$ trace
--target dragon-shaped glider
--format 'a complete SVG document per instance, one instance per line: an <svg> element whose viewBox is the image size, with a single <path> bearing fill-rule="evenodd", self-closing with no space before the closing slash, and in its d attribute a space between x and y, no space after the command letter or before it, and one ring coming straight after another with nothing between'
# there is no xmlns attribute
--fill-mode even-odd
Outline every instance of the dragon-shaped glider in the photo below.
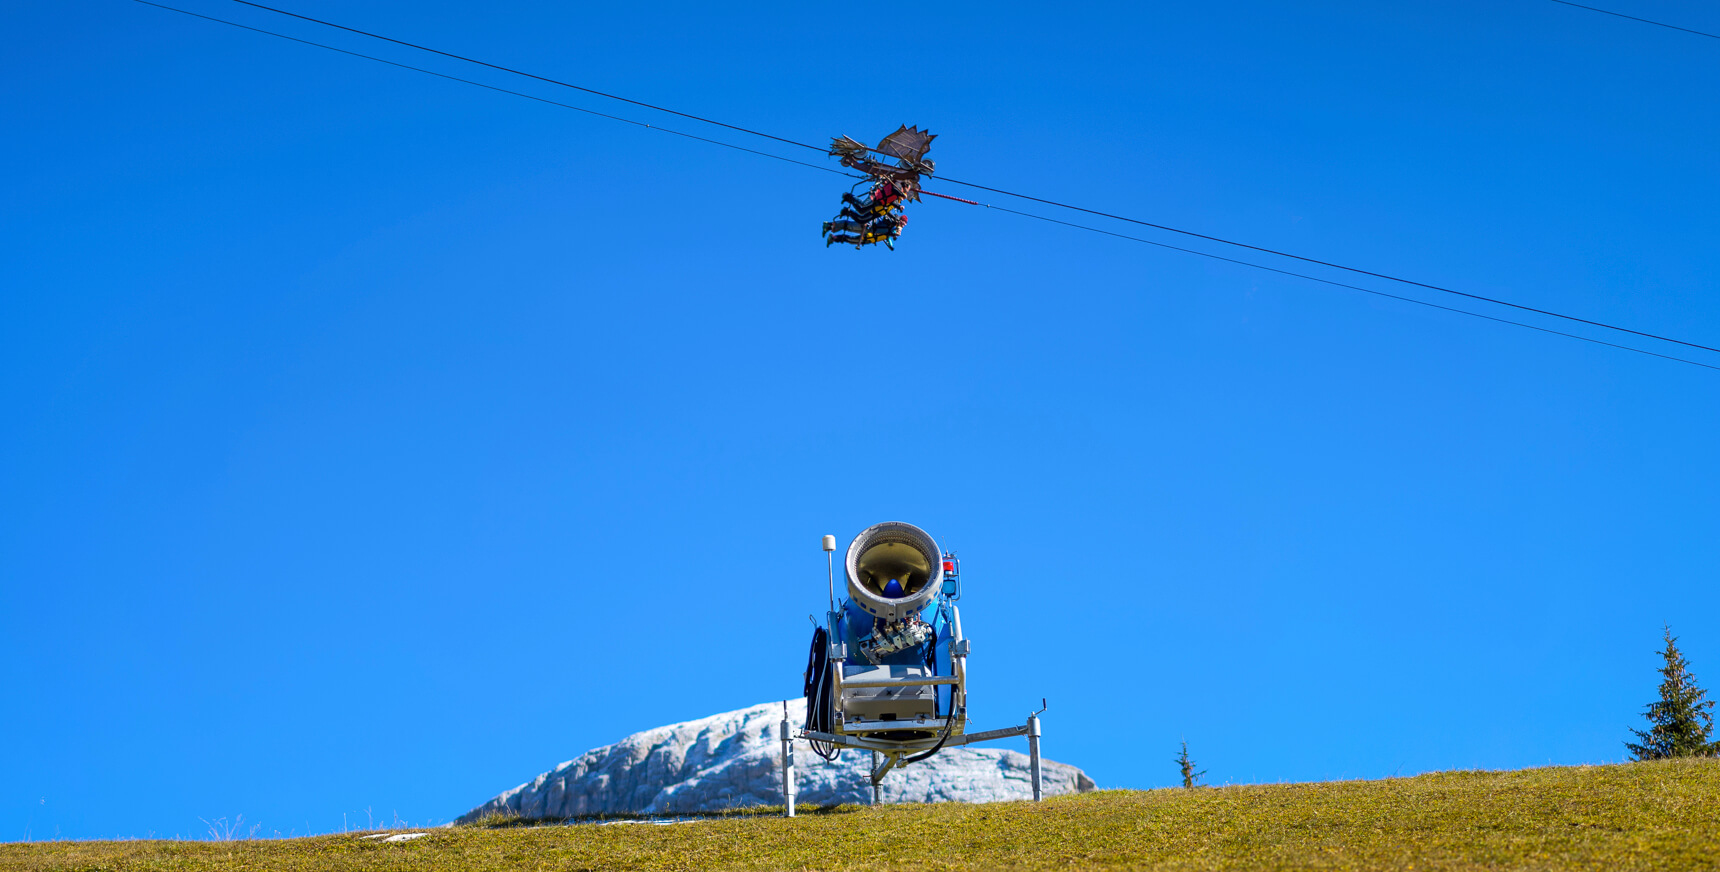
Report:
<svg viewBox="0 0 1720 872"><path fill-rule="evenodd" d="M901 214L904 203L920 200L920 176L933 174L934 163L924 157L937 134L904 125L883 139L876 148L870 148L845 135L833 138L829 154L840 159L841 165L864 173L871 182L871 189L864 198L855 197L851 192L843 194L844 206L835 220L823 223L826 246L838 242L858 247L882 242L892 249L906 222L906 216Z"/></svg>

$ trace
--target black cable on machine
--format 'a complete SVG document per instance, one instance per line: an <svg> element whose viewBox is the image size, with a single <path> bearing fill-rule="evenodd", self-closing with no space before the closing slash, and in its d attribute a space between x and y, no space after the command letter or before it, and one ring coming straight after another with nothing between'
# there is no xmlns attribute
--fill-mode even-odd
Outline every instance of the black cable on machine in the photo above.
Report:
<svg viewBox="0 0 1720 872"><path fill-rule="evenodd" d="M903 759L903 765L924 760L936 754L942 749L952 733L955 719L953 710L946 718L945 728L937 744L927 751L917 755Z"/></svg>
<svg viewBox="0 0 1720 872"><path fill-rule="evenodd" d="M831 718L832 665L829 659L829 635L824 627L816 627L812 640L804 682L803 692L807 703L807 712L804 727L810 731L829 733L832 727ZM816 740L809 740L809 745L816 754L822 758L833 761L840 752L833 745Z"/></svg>

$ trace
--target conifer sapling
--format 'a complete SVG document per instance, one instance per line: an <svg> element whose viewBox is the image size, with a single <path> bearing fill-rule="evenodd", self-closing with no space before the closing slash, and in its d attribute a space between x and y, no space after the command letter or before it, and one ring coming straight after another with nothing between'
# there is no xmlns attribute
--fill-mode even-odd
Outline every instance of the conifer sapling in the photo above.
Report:
<svg viewBox="0 0 1720 872"><path fill-rule="evenodd" d="M1198 785L1200 778L1206 774L1206 770L1195 771L1193 762L1188 753L1186 738L1181 743L1181 750L1175 761L1179 764L1182 780L1182 787L1191 788Z"/></svg>
<svg viewBox="0 0 1720 872"><path fill-rule="evenodd" d="M1664 630L1665 648L1661 653L1665 663L1659 670L1663 677L1659 700L1650 704L1643 715L1651 724L1649 730L1631 730L1641 743L1625 742L1635 760L1641 760L1714 755L1720 752L1720 743L1711 742L1713 701L1706 700L1706 691L1698 686L1668 627Z"/></svg>

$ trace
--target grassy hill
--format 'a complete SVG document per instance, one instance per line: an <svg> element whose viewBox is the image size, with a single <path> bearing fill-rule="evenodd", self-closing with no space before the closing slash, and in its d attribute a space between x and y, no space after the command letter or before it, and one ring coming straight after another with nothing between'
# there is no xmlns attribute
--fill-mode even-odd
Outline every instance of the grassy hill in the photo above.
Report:
<svg viewBox="0 0 1720 872"><path fill-rule="evenodd" d="M451 828L411 841L385 843L356 833L294 839L227 842L132 841L0 844L0 869L227 870L239 869L356 870L636 869L649 870L796 869L885 870L1126 868L1137 869L1720 869L1720 760L1678 761L1499 772L1450 772L1386 780L1089 793L1036 804L845 806L787 819L754 815L665 826L638 825Z"/></svg>

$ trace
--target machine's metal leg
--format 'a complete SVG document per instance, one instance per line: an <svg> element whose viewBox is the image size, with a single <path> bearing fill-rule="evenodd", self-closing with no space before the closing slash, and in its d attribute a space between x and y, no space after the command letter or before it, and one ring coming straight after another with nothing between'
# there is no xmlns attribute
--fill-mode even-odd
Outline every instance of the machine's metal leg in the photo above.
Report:
<svg viewBox="0 0 1720 872"><path fill-rule="evenodd" d="M878 752L874 750L870 752L871 768L871 775L870 779L872 796L871 805L876 806L881 805L881 786L882 774L879 769Z"/></svg>
<svg viewBox="0 0 1720 872"><path fill-rule="evenodd" d="M874 806L881 805L881 784L885 775L900 762L903 755L899 752L883 752L883 763L879 762L880 752L872 751L871 756L873 767L870 777L872 788L872 802Z"/></svg>
<svg viewBox="0 0 1720 872"><path fill-rule="evenodd" d="M783 789L786 811L786 816L791 818L795 816L795 795L796 791L793 742L785 706L785 713L780 725L780 734L782 747Z"/></svg>
<svg viewBox="0 0 1720 872"><path fill-rule="evenodd" d="M1042 800L1042 791L1040 745L1041 728L1037 714L1031 714L1028 719L1028 738L1033 801L1038 802Z"/></svg>

